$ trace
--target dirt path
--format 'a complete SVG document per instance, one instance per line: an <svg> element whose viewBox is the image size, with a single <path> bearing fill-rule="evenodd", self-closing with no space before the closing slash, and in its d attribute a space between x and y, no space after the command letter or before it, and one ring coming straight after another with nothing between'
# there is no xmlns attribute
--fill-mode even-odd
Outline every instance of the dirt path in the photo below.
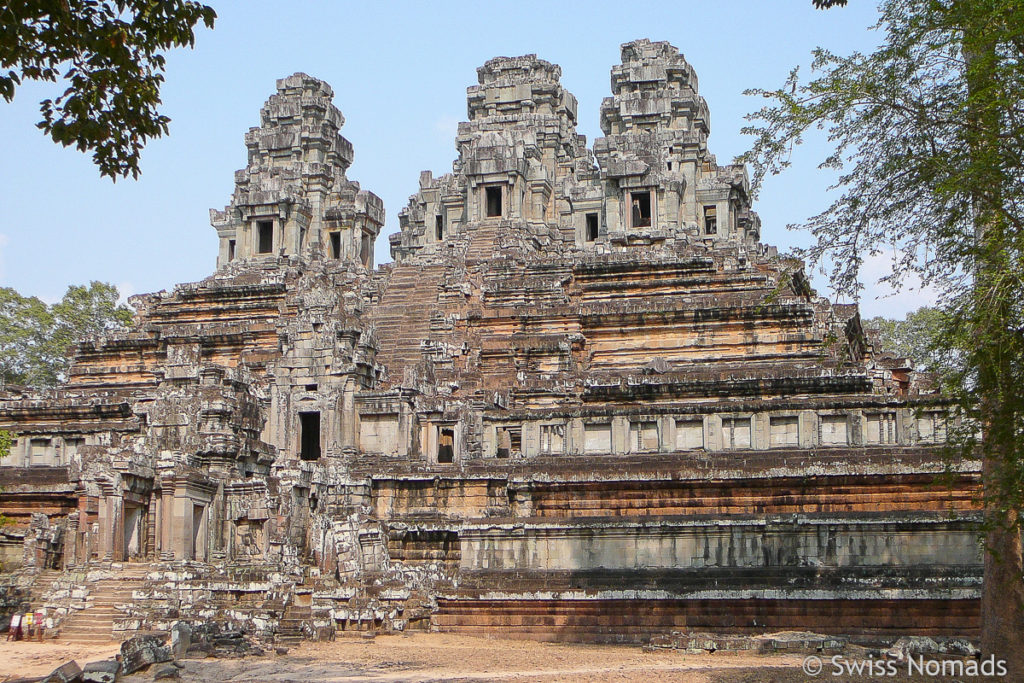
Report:
<svg viewBox="0 0 1024 683"><path fill-rule="evenodd" d="M694 683L712 683L718 680L714 672L744 669L781 667L799 672L801 658L792 656L765 657L725 654L687 654L671 651L645 652L638 646L569 645L489 639L438 634L417 634L405 636L380 636L373 640L340 639L332 643L308 643L291 650L287 655L239 660L185 660L181 680L207 683L211 681L271 681L276 683L333 681L386 683L403 681L562 681L573 683L596 681L643 681L647 683L690 681Z"/></svg>
<svg viewBox="0 0 1024 683"><path fill-rule="evenodd" d="M645 653L639 646L571 645L423 633L380 637L374 639L342 638L330 643L306 643L281 656L272 654L244 659L184 659L180 680L186 683L209 683L263 681L275 683L381 683L441 681L497 681L599 683L638 681L645 683L807 683L813 679L801 672L802 655L755 655L731 653L695 654L666 650ZM52 643L0 643L0 683L15 677L44 676L71 658L82 664L114 656L119 646L75 646ZM152 671L120 679L126 683L152 682ZM863 683L865 678L818 676L839 683ZM899 676L887 679L899 683L922 679ZM947 681L952 679L936 678L928 680Z"/></svg>
<svg viewBox="0 0 1024 683"><path fill-rule="evenodd" d="M66 644L49 640L41 643L32 641L8 641L0 640L0 682L19 677L35 677L46 676L59 666L69 660L74 660L83 665L88 662L112 658L119 652L120 644L115 642L108 645L82 645Z"/></svg>

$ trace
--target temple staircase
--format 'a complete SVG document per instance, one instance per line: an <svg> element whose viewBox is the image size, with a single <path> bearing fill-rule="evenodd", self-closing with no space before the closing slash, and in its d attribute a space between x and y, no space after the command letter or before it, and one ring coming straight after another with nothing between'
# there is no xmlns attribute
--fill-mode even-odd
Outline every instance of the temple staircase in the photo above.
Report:
<svg viewBox="0 0 1024 683"><path fill-rule="evenodd" d="M119 607L131 604L133 591L143 588L149 567L141 564L126 564L113 575L87 584L91 605L81 610L74 610L61 626L58 638L62 641L72 643L108 643L118 640L123 640L136 634L130 631L114 631L115 621L125 617L124 611Z"/></svg>
<svg viewBox="0 0 1024 683"><path fill-rule="evenodd" d="M444 266L403 265L395 266L373 317L380 346L377 361L387 367L389 382L394 385L402 381L405 368L414 366L422 360L421 342L429 337L431 314L436 305L439 285L444 271Z"/></svg>

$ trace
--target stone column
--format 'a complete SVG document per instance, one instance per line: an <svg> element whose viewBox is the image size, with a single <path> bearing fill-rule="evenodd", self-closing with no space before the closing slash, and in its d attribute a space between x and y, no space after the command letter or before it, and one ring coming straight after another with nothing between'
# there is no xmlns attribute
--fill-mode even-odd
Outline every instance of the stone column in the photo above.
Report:
<svg viewBox="0 0 1024 683"><path fill-rule="evenodd" d="M124 545L125 546L124 512L123 497L119 495L108 496L111 504L111 519L113 526L111 535L112 539L111 548L113 561L125 561Z"/></svg>
<svg viewBox="0 0 1024 683"><path fill-rule="evenodd" d="M172 537L174 514L174 488L166 483L164 483L161 490L160 511L160 559L164 561L170 561L175 559L175 552Z"/></svg>
<svg viewBox="0 0 1024 683"><path fill-rule="evenodd" d="M342 448L356 448L355 422L355 380L350 377L346 380L342 403Z"/></svg>
<svg viewBox="0 0 1024 683"><path fill-rule="evenodd" d="M113 495L104 495L101 502L100 507L99 523L100 529L100 556L103 562L109 562L113 560L113 553L115 529L115 523L113 513Z"/></svg>

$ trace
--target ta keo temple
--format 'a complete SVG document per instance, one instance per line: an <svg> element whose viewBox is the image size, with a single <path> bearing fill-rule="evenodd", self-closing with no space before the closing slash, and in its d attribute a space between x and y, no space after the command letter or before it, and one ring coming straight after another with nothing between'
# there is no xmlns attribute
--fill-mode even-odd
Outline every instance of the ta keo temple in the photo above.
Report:
<svg viewBox="0 0 1024 683"><path fill-rule="evenodd" d="M64 639L115 638L168 629L174 621L224 622L269 639L325 638L347 631L427 630L550 640L640 642L675 631L750 633L791 629L879 640L906 634L976 637L983 563L978 538L979 462L946 462L947 403L910 359L892 357L862 325L855 305L834 305L811 289L801 263L764 244L743 165L719 165L707 147L710 117L693 69L672 44L641 40L624 44L599 115L604 136L589 144L576 130L577 102L560 84L561 68L532 55L488 60L469 89L451 173L422 172L389 244L393 262L374 268L374 244L386 216L381 199L346 176L354 154L328 84L301 73L280 80L245 139L248 159L225 209L210 211L219 242L215 271L202 281L132 298L137 320L131 330L80 341L67 382L56 390L0 389L0 427L17 435L12 453L1 462L0 612L43 606Z"/></svg>

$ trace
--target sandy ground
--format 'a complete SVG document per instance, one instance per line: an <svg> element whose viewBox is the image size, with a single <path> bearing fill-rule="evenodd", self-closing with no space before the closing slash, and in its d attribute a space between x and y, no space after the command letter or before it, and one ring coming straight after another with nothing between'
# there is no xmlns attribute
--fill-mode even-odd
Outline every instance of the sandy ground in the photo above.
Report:
<svg viewBox="0 0 1024 683"><path fill-rule="evenodd" d="M114 643L107 645L81 645L65 644L58 641L46 640L41 643L33 641L7 641L0 639L0 682L19 677L35 677L47 675L60 665L69 660L74 660L83 665L88 662L113 658L120 650L120 643Z"/></svg>
<svg viewBox="0 0 1024 683"><path fill-rule="evenodd" d="M689 654L677 651L644 652L639 646L566 645L424 633L378 637L374 639L342 638L330 643L307 643L289 650L288 654L240 659L182 659L181 682L198 683L265 681L275 683L441 681L559 681L568 683L638 681L647 683L807 683L814 679L801 672L802 655ZM52 643L0 643L0 682L19 676L44 676L70 658L81 664L114 656L119 646L75 646ZM150 671L121 679L128 683L154 680ZM841 682L871 680L863 677L850 678L821 675L817 678ZM885 680L910 680L898 677Z"/></svg>

